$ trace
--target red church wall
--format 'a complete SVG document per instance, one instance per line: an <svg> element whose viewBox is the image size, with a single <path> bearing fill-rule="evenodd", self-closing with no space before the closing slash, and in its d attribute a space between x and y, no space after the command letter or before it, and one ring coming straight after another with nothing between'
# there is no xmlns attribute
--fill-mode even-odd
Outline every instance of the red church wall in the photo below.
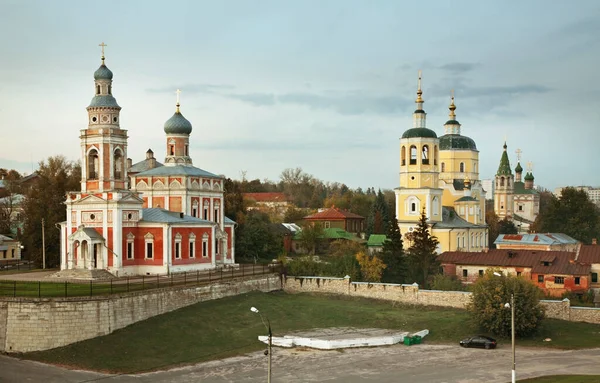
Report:
<svg viewBox="0 0 600 383"><path fill-rule="evenodd" d="M171 228L171 238L173 238L171 249L171 259L173 265L180 265L202 263L211 263L212 261L210 256L213 244L213 239L211 234L212 230L211 228ZM175 258L175 237L177 234L181 234L181 258ZM208 244L208 257L202 257L202 250L203 236L205 233L209 235ZM192 232L195 236L195 249L194 258L189 258L189 253L190 235Z"/></svg>
<svg viewBox="0 0 600 383"><path fill-rule="evenodd" d="M154 265L158 266L163 264L163 228L149 228L134 227L130 228L123 228L122 250L122 258L123 266L146 265ZM154 236L153 240L154 246L152 259L147 259L145 256L145 235L149 233ZM134 241L134 250L133 259L127 259L127 237L130 232L135 236Z"/></svg>
<svg viewBox="0 0 600 383"><path fill-rule="evenodd" d="M144 197L142 198L143 200L143 206L141 207L145 208L148 208L148 197Z"/></svg>
<svg viewBox="0 0 600 383"><path fill-rule="evenodd" d="M182 212L182 198L180 197L169 197L169 210L172 211L178 212Z"/></svg>
<svg viewBox="0 0 600 383"><path fill-rule="evenodd" d="M164 209L165 208L164 197L153 197L153 208L159 207Z"/></svg>
<svg viewBox="0 0 600 383"><path fill-rule="evenodd" d="M227 259L231 259L232 253L232 229L234 228L228 227L224 227L224 231L226 232L228 236L227 243Z"/></svg>
<svg viewBox="0 0 600 383"><path fill-rule="evenodd" d="M109 267L113 266L113 260L114 256L113 252L118 254L122 253L121 249L115 248L115 246L113 246L113 230L112 226L107 228L107 233L108 237L105 237L107 241L107 246L109 250L107 255L108 259L108 265Z"/></svg>

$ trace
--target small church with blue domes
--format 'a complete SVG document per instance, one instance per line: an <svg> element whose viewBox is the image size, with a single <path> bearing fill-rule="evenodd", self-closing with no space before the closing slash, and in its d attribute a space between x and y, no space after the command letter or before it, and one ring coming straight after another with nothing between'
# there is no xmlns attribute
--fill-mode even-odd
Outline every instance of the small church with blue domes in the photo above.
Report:
<svg viewBox="0 0 600 383"><path fill-rule="evenodd" d="M80 191L68 192L66 202L67 220L61 223L61 273L66 275L73 270L82 275L92 278L107 272L114 276L160 274L208 269L235 264L234 243L234 222L224 215L224 177L195 167L189 154L189 146L192 124L181 114L178 90L175 114L164 123L166 146L164 163L157 162L151 149L146 154L146 159L135 164L127 156L127 131L120 126L120 108L113 94L113 72L105 65L104 46L102 42L101 66L94 72L94 95L88 107L88 126L80 131L82 174Z"/></svg>

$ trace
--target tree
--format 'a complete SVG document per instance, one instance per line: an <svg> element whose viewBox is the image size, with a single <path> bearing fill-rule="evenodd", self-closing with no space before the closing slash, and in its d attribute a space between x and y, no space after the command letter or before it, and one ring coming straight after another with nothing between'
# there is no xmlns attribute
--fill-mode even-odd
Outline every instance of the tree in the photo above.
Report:
<svg viewBox="0 0 600 383"><path fill-rule="evenodd" d="M499 234L518 234L518 230L513 221L509 220L505 218L499 221L498 222L498 230Z"/></svg>
<svg viewBox="0 0 600 383"><path fill-rule="evenodd" d="M464 291L465 287L459 279L454 275L449 275L438 274L434 276L433 281L431 287L433 290L450 291Z"/></svg>
<svg viewBox="0 0 600 383"><path fill-rule="evenodd" d="M283 249L283 240L275 231L271 229L271 223L267 214L256 210L251 210L246 216L245 222L239 225L237 232L237 237L235 242L236 248L236 257L249 260L266 259L274 259Z"/></svg>
<svg viewBox="0 0 600 383"><path fill-rule="evenodd" d="M289 206L286 211L284 215L283 220L285 223L296 223L300 221L306 216L307 216L307 211L303 209L299 209L294 207L295 206Z"/></svg>
<svg viewBox="0 0 600 383"><path fill-rule="evenodd" d="M386 266L380 258L375 255L369 255L362 251L356 254L356 258L360 266L361 273L364 281L371 282L380 282L384 270Z"/></svg>
<svg viewBox="0 0 600 383"><path fill-rule="evenodd" d="M45 161L40 162L38 172L38 181L28 190L23 205L23 214L25 218L23 238L22 238L31 260L35 261L38 265L42 264L42 220L44 218L46 254L46 267L57 267L60 263L60 232L55 225L66 220L66 209L64 204L67 191L80 191L81 169L79 164L69 161L63 156L50 157Z"/></svg>
<svg viewBox="0 0 600 383"><path fill-rule="evenodd" d="M496 248L494 243L498 237L500 233L499 224L499 219L493 209L493 205L492 203L491 208L487 206L487 200L486 203L486 213L485 215L486 223L488 226L488 247L491 249Z"/></svg>
<svg viewBox="0 0 600 383"><path fill-rule="evenodd" d="M514 294L515 314L515 334L519 336L528 336L535 332L544 317L544 310L539 301L542 295L541 290L532 282L524 278L513 276L494 276L494 269L489 269L473 285L471 301L468 305L468 309L481 329L502 336L509 336L511 332L511 309L504 306L510 302L511 294Z"/></svg>
<svg viewBox="0 0 600 383"><path fill-rule="evenodd" d="M301 233L299 235L299 240L301 247L305 249L309 254L315 254L319 243L320 243L323 238L324 234L324 230L321 224L317 222L309 222L303 226Z"/></svg>
<svg viewBox="0 0 600 383"><path fill-rule="evenodd" d="M404 283L406 279L407 271L406 259L404 253L402 237L396 217L394 216L390 222L388 230L381 254L381 258L387 267L384 271L382 277L382 281L388 283Z"/></svg>
<svg viewBox="0 0 600 383"><path fill-rule="evenodd" d="M366 233L368 237L372 234L385 234L388 229L390 218L389 207L385 197L383 193L379 190L370 211L367 221L367 226Z"/></svg>
<svg viewBox="0 0 600 383"><path fill-rule="evenodd" d="M225 216L237 221L241 218L240 215L245 215L245 205L242 193L241 186L240 182L232 180L229 178L227 178L224 183L224 192Z"/></svg>
<svg viewBox="0 0 600 383"><path fill-rule="evenodd" d="M349 255L355 256L357 253L365 250L365 246L359 242L348 240L343 239L339 239L332 242L329 246L328 253L333 257L339 258L344 256Z"/></svg>
<svg viewBox="0 0 600 383"><path fill-rule="evenodd" d="M437 258L437 247L439 243L436 237L431 235L424 209L423 210L419 222L415 230L407 235L407 238L412 245L407 252L407 256L409 275L420 285L426 288L429 284L429 275L438 273L440 264Z"/></svg>
<svg viewBox="0 0 600 383"><path fill-rule="evenodd" d="M545 209L541 210L534 224L535 230L539 232L564 233L576 239L585 243L591 243L593 238L597 238L600 233L600 213L598 208L589 198L585 191L572 188L566 188L562 190L560 198L550 197Z"/></svg>

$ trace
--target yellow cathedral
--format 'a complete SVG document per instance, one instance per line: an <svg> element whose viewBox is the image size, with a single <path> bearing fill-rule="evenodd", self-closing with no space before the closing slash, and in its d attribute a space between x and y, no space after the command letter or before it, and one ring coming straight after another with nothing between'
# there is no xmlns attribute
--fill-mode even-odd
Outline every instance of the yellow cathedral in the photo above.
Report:
<svg viewBox="0 0 600 383"><path fill-rule="evenodd" d="M413 116L413 127L404 132L400 140L400 186L395 189L396 201L396 213L401 233L405 236L416 228L422 211L426 214L432 235L438 238L438 253L449 251L458 251L479 252L487 249L488 239L488 228L485 222L485 194L479 176L479 152L473 139L461 135L461 125L456 119L454 97L452 96L449 108L449 119L444 125L445 134L439 138L433 130L426 128L426 114L423 108L424 101L422 97L421 76L419 72L416 106Z"/></svg>

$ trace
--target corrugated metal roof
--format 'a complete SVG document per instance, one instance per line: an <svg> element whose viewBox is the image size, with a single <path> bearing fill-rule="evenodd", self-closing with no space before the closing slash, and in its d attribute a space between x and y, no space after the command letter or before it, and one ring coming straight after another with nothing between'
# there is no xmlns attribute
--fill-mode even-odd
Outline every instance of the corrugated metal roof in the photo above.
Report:
<svg viewBox="0 0 600 383"><path fill-rule="evenodd" d="M322 211L308 216L304 217L304 219L311 220L322 220L331 219L331 220L352 218L363 219L365 218L361 216L347 211L345 211L335 207L330 208Z"/></svg>
<svg viewBox="0 0 600 383"><path fill-rule="evenodd" d="M147 170L164 166L164 164L160 163L153 158L151 159L146 159L136 163L131 166L132 167L128 169L128 172L135 173L143 172ZM150 167L153 163L154 161L154 166Z"/></svg>
<svg viewBox="0 0 600 383"><path fill-rule="evenodd" d="M576 244L579 242L566 234L558 233L549 233L545 234L537 233L531 233L529 234L500 234L494 243L497 244L512 244L516 243L523 244L545 244L549 245L568 244Z"/></svg>
<svg viewBox="0 0 600 383"><path fill-rule="evenodd" d="M578 252L577 261L582 263L591 264L600 264L600 245L580 245Z"/></svg>
<svg viewBox="0 0 600 383"><path fill-rule="evenodd" d="M175 176L179 175L190 176L194 176L208 178L222 178L222 177L209 172L202 169L191 166L176 165L178 166L163 166L144 171L137 174L136 177L145 176Z"/></svg>
<svg viewBox="0 0 600 383"><path fill-rule="evenodd" d="M383 245L387 238L386 235L380 234L374 234L370 235L368 240L367 242L367 246L383 246Z"/></svg>
<svg viewBox="0 0 600 383"><path fill-rule="evenodd" d="M213 226L217 225L215 222L201 219L180 213L160 208L146 208L142 210L142 218L141 222L171 223L181 223L198 224L209 225Z"/></svg>
<svg viewBox="0 0 600 383"><path fill-rule="evenodd" d="M496 267L528 267L532 268L532 273L545 274L578 275L585 275L590 273L590 265L579 262L574 262L575 252L557 251L513 250L509 249L494 249L487 252L474 253L464 252L446 252L441 254L438 258L441 263L445 263L461 265L471 265ZM544 261L549 263L546 267Z"/></svg>

